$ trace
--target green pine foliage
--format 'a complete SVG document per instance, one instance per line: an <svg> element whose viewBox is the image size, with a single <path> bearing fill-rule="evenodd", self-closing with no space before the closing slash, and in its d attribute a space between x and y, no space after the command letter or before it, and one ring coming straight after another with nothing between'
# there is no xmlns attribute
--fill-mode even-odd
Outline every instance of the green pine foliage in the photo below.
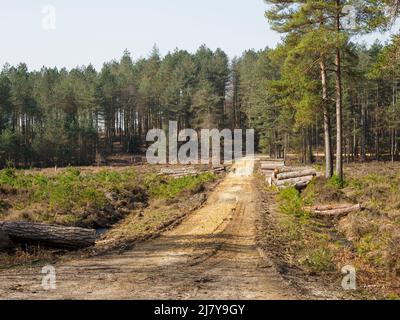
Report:
<svg viewBox="0 0 400 320"><path fill-rule="evenodd" d="M361 1L341 0L268 0L266 17L272 28L282 34L282 41L275 49L249 50L231 60L222 49L212 50L203 45L194 53L177 49L162 56L155 46L148 57L134 60L126 50L120 59L108 62L98 71L90 65L70 69L44 68L31 72L24 63L15 66L5 65L0 73L0 168L12 161L17 167L87 165L116 153L143 154L147 147L146 133L154 128L168 129L169 120L178 121L178 128L256 129L256 150L279 158L291 153L301 154L301 162L313 163L316 151L323 153L329 144L333 152L338 137L342 137L342 153L345 161L370 158L395 160L399 155L398 77L399 73L398 35L385 45L377 43L370 47L352 43L353 36L363 34L379 29L388 29L393 18L387 12L397 13L398 2L393 0L365 0ZM357 13L356 27L350 30L344 27L346 17L343 11L346 6L355 6ZM343 111L341 126L336 115L337 111ZM327 161L327 176L332 177ZM340 56L341 60L337 67L335 60Z"/></svg>

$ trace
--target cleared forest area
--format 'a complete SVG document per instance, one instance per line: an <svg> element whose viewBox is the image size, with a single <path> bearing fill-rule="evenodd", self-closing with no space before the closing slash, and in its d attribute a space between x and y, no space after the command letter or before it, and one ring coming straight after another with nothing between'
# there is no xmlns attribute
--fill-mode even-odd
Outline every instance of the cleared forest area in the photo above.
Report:
<svg viewBox="0 0 400 320"><path fill-rule="evenodd" d="M339 286L342 279L341 269L347 265L353 266L357 271L357 289L351 292L354 298L361 299L369 298L388 299L399 299L399 275L400 257L398 253L398 244L400 231L399 218L399 178L400 166L396 163L385 163L371 162L367 164L354 164L345 168L346 179L343 185L337 178L327 179L323 177L314 178L306 188L300 193L293 187L280 190L266 186L264 178L260 176L260 187L264 195L264 209L266 244L274 254L275 260L287 278L296 283L307 291L317 290L319 282Z"/></svg>
<svg viewBox="0 0 400 320"><path fill-rule="evenodd" d="M0 219L5 225L1 228L6 234L12 225L7 222L19 221L32 224L30 233L27 225L27 234L21 238L35 240L31 233L37 228L36 223L49 226L72 227L85 228L80 232L96 230L97 251L109 250L118 246L122 247L141 239L145 239L155 236L203 204L206 198L205 194L225 175L225 168L215 169L208 166L192 166L189 175L181 174L177 177L162 172L182 172L182 166L143 166L106 168L90 167L37 170L16 170L12 168L1 170L0 175L1 186L0 195L1 210ZM56 252L46 245L45 239L33 241L19 241L17 225L10 235L11 241L2 240L2 248L8 249L1 255L3 268L12 263L31 262ZM63 228L58 231L53 227L48 234L61 237ZM74 243L70 238L71 247ZM60 249L66 249L59 245Z"/></svg>

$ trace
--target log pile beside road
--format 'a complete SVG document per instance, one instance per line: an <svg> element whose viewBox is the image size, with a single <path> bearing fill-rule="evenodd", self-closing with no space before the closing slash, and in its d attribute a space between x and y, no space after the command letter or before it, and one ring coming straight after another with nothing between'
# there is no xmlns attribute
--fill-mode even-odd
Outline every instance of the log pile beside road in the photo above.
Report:
<svg viewBox="0 0 400 320"><path fill-rule="evenodd" d="M295 187L298 189L304 189L312 180L317 174L316 170L312 168L304 167L291 167L285 166L285 162L283 160L275 159L265 160L261 161L261 169L262 173L266 176L266 180L269 186L275 186L281 189L288 187Z"/></svg>
<svg viewBox="0 0 400 320"><path fill-rule="evenodd" d="M221 173L226 171L226 167L224 166L216 166L212 168L211 169L207 167L203 168L198 168L187 166L187 167L165 168L161 169L160 173L158 174L161 176L167 176L172 177L176 179L187 176L195 176L206 172Z"/></svg>
<svg viewBox="0 0 400 320"><path fill-rule="evenodd" d="M263 172L274 171L275 169L284 168L285 166L285 162L280 160L271 160L267 161L261 161L261 169Z"/></svg>

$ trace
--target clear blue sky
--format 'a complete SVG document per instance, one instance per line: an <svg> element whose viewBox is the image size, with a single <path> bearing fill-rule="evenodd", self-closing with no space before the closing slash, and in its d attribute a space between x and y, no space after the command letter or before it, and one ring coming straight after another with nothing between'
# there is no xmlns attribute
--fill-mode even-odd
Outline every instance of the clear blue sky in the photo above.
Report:
<svg viewBox="0 0 400 320"><path fill-rule="evenodd" d="M0 44L0 66L7 62L14 65L24 61L32 71L44 65L70 68L91 63L98 69L104 62L119 58L126 48L136 57L147 56L155 43L163 54L177 47L193 52L203 43L213 49L220 47L231 57L237 56L247 49L261 49L267 46L273 47L279 42L280 36L269 29L264 13L266 6L262 0L83 0L54 0L44 1L20 0L12 1L0 0L1 5L0 16L1 39ZM56 10L56 30L46 31L42 28L43 15L42 10L45 5L53 5Z"/></svg>

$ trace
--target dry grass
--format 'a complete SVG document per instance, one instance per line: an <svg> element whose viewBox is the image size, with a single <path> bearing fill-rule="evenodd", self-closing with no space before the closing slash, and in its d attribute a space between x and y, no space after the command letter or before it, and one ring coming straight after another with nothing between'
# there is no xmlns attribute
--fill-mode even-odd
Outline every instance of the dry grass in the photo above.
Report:
<svg viewBox="0 0 400 320"><path fill-rule="evenodd" d="M52 250L44 249L38 246L27 246L23 247L18 247L8 251L4 252L0 252L0 269L6 269L14 267L18 267L29 266L33 265L37 263L43 264L44 263L50 263L56 261L60 255L62 251L56 251Z"/></svg>
<svg viewBox="0 0 400 320"><path fill-rule="evenodd" d="M184 199L176 203L166 200L156 200L152 201L149 207L139 210L133 212L104 235L97 243L95 249L96 253L103 253L108 251L117 249L121 250L125 249L135 243L141 241L156 237L162 232L171 227L179 223L186 215L200 207L206 201L206 193L210 190L212 185L206 185L204 193L195 194Z"/></svg>
<svg viewBox="0 0 400 320"><path fill-rule="evenodd" d="M394 299L400 297L400 164L384 163L368 163L366 164L353 164L346 167L346 180L343 188L338 186L333 178L330 182L323 178L315 179L300 196L293 194L286 198L279 197L280 208L275 212L278 229L274 236L280 238L283 246L285 260L288 265L299 266L307 273L314 273L323 279L327 279L331 276L341 277L341 268L346 265L353 265L357 271L357 280L359 289L356 293L358 297ZM337 204L340 203L361 203L363 211L351 214L339 220L323 221L309 215L301 209L311 205Z"/></svg>

